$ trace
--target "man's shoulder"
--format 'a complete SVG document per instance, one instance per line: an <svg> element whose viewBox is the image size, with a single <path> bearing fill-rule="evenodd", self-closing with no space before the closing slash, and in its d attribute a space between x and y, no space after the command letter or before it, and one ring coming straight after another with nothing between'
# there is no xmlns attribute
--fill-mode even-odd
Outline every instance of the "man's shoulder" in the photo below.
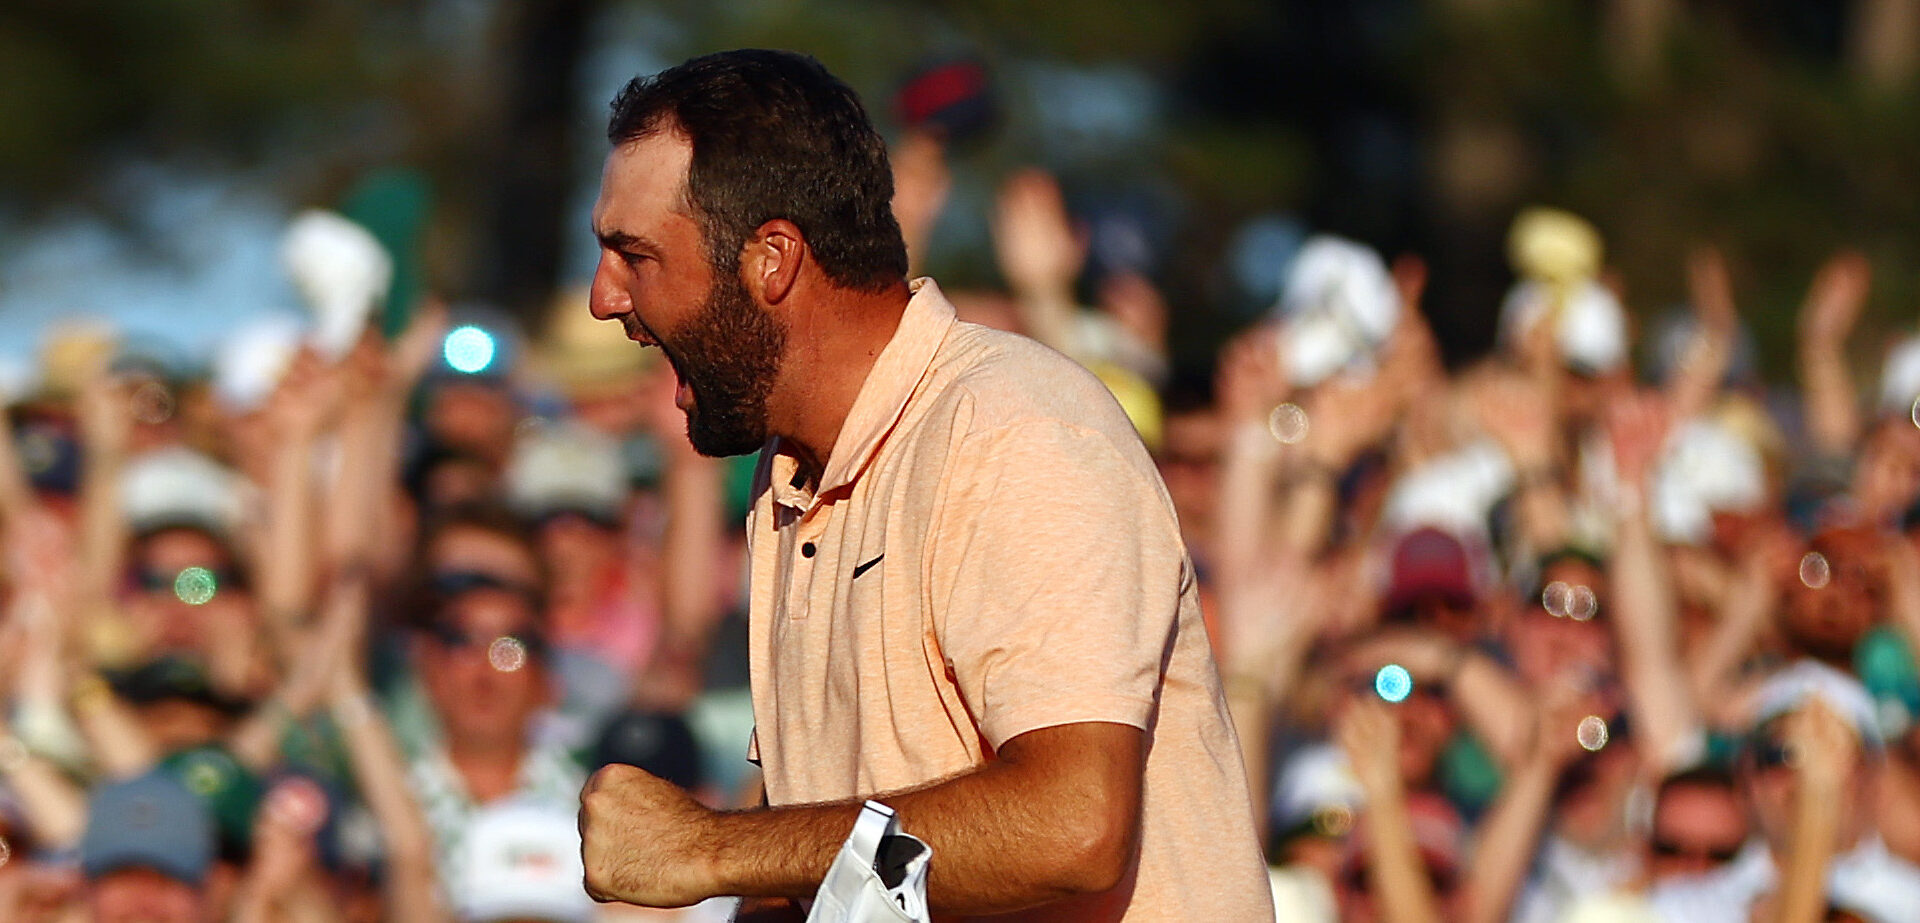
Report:
<svg viewBox="0 0 1920 923"><path fill-rule="evenodd" d="M1092 372L1066 356L1028 337L979 325L957 322L929 368L930 412L957 414L956 423L969 433L981 433L1029 424L1053 423L1131 437L1133 427L1108 390Z"/></svg>

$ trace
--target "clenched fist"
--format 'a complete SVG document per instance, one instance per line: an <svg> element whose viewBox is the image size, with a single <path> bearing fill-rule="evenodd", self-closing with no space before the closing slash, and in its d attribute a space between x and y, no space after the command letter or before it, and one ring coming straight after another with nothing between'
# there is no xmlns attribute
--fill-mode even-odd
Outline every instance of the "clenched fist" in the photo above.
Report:
<svg viewBox="0 0 1920 923"><path fill-rule="evenodd" d="M586 890L595 900L624 902L654 907L690 906L716 894L718 886L712 860L716 815L681 789L645 771L629 765L611 764L594 773L583 790L580 824Z"/></svg>

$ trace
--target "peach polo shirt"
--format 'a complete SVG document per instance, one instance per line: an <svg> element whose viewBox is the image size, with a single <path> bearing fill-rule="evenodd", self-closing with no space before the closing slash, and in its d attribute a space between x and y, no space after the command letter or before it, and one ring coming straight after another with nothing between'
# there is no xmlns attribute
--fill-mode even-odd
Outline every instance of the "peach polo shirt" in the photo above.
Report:
<svg viewBox="0 0 1920 923"><path fill-rule="evenodd" d="M839 801L918 786L985 764L1002 743L1026 731L1076 722L1116 722L1148 733L1140 855L1115 893L1016 915L1018 920L1245 921L1273 919L1265 868L1254 833L1241 759L1198 607L1194 577L1166 491L1125 414L1095 377L1072 361L1026 338L959 321L933 281L921 279L895 333L862 386L817 484L802 482L798 463L775 439L762 454L748 526L751 560L751 678L756 729L752 751L763 767L770 804Z"/></svg>

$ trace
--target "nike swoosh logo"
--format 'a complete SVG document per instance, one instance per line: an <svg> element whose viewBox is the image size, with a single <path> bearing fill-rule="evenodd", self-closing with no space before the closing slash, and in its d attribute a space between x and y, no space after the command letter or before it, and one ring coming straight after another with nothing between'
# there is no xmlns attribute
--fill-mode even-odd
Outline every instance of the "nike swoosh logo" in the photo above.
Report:
<svg viewBox="0 0 1920 923"><path fill-rule="evenodd" d="M853 578L857 579L881 561L884 557L884 552L871 560L857 566L853 571Z"/></svg>

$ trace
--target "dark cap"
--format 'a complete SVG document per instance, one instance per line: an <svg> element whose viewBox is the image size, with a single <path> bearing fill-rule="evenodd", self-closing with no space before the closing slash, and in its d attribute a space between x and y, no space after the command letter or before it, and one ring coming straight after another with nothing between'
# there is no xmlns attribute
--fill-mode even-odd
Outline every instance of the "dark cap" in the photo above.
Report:
<svg viewBox="0 0 1920 923"><path fill-rule="evenodd" d="M87 824L80 847L82 872L90 880L124 869L145 867L190 885L201 885L213 860L215 844L214 822L201 801L176 780L159 772L150 772L140 777L98 787L89 798Z"/></svg>

